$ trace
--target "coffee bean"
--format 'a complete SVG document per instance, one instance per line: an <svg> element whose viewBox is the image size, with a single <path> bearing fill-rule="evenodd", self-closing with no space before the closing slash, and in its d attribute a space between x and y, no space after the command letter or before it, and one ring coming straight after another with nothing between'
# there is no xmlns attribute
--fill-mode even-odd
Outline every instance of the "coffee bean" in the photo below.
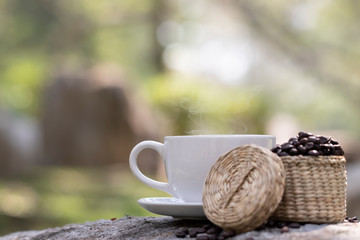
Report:
<svg viewBox="0 0 360 240"><path fill-rule="evenodd" d="M304 147L308 150L309 150L313 149L314 145L314 143L312 142L307 142Z"/></svg>
<svg viewBox="0 0 360 240"><path fill-rule="evenodd" d="M334 155L339 155L340 156L344 155L344 151L343 150L339 145L335 145L334 148Z"/></svg>
<svg viewBox="0 0 360 240"><path fill-rule="evenodd" d="M296 141L293 141L292 144L293 145L296 147L297 147L301 144L300 143L297 139Z"/></svg>
<svg viewBox="0 0 360 240"><path fill-rule="evenodd" d="M280 145L277 145L271 149L272 152L277 153L278 150L282 150L281 149Z"/></svg>
<svg viewBox="0 0 360 240"><path fill-rule="evenodd" d="M309 136L308 139L309 142L312 142L315 143L320 141L314 136Z"/></svg>
<svg viewBox="0 0 360 240"><path fill-rule="evenodd" d="M300 228L301 225L299 223L293 222L294 223L289 223L288 226L290 228Z"/></svg>
<svg viewBox="0 0 360 240"><path fill-rule="evenodd" d="M289 232L289 227L285 226L281 228L281 233L284 233Z"/></svg>
<svg viewBox="0 0 360 240"><path fill-rule="evenodd" d="M297 141L299 139L292 137L294 138L290 138L288 141L289 143L292 142Z"/></svg>
<svg viewBox="0 0 360 240"><path fill-rule="evenodd" d="M293 148L289 151L289 153L291 156L298 155L298 151L295 147Z"/></svg>
<svg viewBox="0 0 360 240"><path fill-rule="evenodd" d="M348 221L351 223L358 223L358 221L357 217L351 217L353 218L348 218Z"/></svg>
<svg viewBox="0 0 360 240"><path fill-rule="evenodd" d="M186 233L182 231L179 231L175 233L175 236L179 238L185 238L187 234Z"/></svg>
<svg viewBox="0 0 360 240"><path fill-rule="evenodd" d="M190 228L189 231L189 235L191 238L196 237L198 233L197 232L194 228Z"/></svg>
<svg viewBox="0 0 360 240"><path fill-rule="evenodd" d="M206 230L210 229L212 226L211 224L206 224L201 227L204 228Z"/></svg>
<svg viewBox="0 0 360 240"><path fill-rule="evenodd" d="M305 137L307 138L308 137L314 134L310 133L302 132L299 132L298 135L299 139L301 139Z"/></svg>
<svg viewBox="0 0 360 240"><path fill-rule="evenodd" d="M220 227L216 226L213 227L209 228L211 229L208 229L206 233L211 234L215 234L215 235L220 233L222 229Z"/></svg>
<svg viewBox="0 0 360 240"><path fill-rule="evenodd" d="M314 147L315 150L320 151L322 148L320 144L315 144Z"/></svg>
<svg viewBox="0 0 360 240"><path fill-rule="evenodd" d="M218 240L222 240L226 239L224 236L221 235L217 236L217 238Z"/></svg>
<svg viewBox="0 0 360 240"><path fill-rule="evenodd" d="M303 145L304 145L308 142L308 138L303 138L299 140L299 143Z"/></svg>
<svg viewBox="0 0 360 240"><path fill-rule="evenodd" d="M236 235L235 231L227 230L228 231L224 231L220 234L226 238L232 237Z"/></svg>
<svg viewBox="0 0 360 240"><path fill-rule="evenodd" d="M309 150L308 153L308 155L313 156L319 156L319 152L316 150Z"/></svg>
<svg viewBox="0 0 360 240"><path fill-rule="evenodd" d="M334 140L335 139L330 139L329 142L334 145L338 145L339 144L338 141Z"/></svg>
<svg viewBox="0 0 360 240"><path fill-rule="evenodd" d="M287 152L291 150L293 147L294 149L294 145L288 143L287 145L286 143L286 145L282 147L282 150Z"/></svg>
<svg viewBox="0 0 360 240"><path fill-rule="evenodd" d="M291 156L289 154L285 152L282 152L278 155L281 156Z"/></svg>
<svg viewBox="0 0 360 240"><path fill-rule="evenodd" d="M208 238L209 240L208 235L204 234L200 234L196 236L196 240L208 240Z"/></svg>
<svg viewBox="0 0 360 240"><path fill-rule="evenodd" d="M213 234L209 234L207 235L209 240L216 240L217 238L217 236Z"/></svg>
<svg viewBox="0 0 360 240"><path fill-rule="evenodd" d="M297 149L300 154L304 154L308 151L306 149L303 145L299 145L297 148Z"/></svg>
<svg viewBox="0 0 360 240"><path fill-rule="evenodd" d="M189 232L188 228L187 228L183 227L185 228L180 228L179 231L181 231L185 233L186 234L190 233Z"/></svg>
<svg viewBox="0 0 360 240"><path fill-rule="evenodd" d="M318 136L318 138L320 142L320 144L323 144L328 143L329 139L326 137L322 136Z"/></svg>

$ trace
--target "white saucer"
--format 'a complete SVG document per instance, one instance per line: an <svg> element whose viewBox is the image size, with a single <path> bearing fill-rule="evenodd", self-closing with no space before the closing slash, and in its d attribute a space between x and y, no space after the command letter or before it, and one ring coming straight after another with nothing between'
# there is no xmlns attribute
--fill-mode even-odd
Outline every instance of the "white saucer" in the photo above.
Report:
<svg viewBox="0 0 360 240"><path fill-rule="evenodd" d="M170 197L155 197L151 198L143 198L138 200L138 203L145 209L153 213L161 215L171 216L175 218L186 219L205 219L206 217L203 210L202 203L193 203L185 202L179 199Z"/></svg>

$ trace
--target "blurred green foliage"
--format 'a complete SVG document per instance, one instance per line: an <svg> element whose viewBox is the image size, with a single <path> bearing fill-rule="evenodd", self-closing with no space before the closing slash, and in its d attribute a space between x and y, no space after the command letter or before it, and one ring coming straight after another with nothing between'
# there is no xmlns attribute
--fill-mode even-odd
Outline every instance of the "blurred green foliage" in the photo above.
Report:
<svg viewBox="0 0 360 240"><path fill-rule="evenodd" d="M178 135L189 134L195 134L224 133L228 134L243 133L265 133L264 127L269 114L266 98L267 96L265 92L258 89L257 87L241 89L222 85L218 83L211 83L192 78L188 78L174 74L167 75L160 75L152 79L143 85L143 93L151 103L166 114L170 121L170 125L173 126L173 133Z"/></svg>
<svg viewBox="0 0 360 240"><path fill-rule="evenodd" d="M75 2L70 0L58 1L37 1L5 0L0 2L0 37L0 106L10 108L16 111L37 116L41 99L41 91L43 84L50 80L54 72L61 71L67 68L87 68L99 62L117 62L119 66L132 74L135 78L148 76L156 72L157 62L153 60L153 50L157 45L155 37L150 37L155 30L157 22L152 21L154 8L161 2L157 1L144 2L136 0L116 1L92 1L80 0Z"/></svg>

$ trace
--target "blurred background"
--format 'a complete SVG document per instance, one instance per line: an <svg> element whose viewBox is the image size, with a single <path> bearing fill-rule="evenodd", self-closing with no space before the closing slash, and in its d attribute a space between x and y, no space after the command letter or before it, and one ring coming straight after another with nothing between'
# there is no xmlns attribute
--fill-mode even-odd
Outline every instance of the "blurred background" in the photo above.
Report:
<svg viewBox="0 0 360 240"><path fill-rule="evenodd" d="M133 215L152 215L137 204L137 199L144 197L166 196L166 194L143 185L129 173L128 156L133 146L144 139L163 141L164 135L211 134L274 134L278 143L284 142L301 130L334 137L346 151L348 178L348 216L360 215L360 188L356 185L360 180L360 156L357 148L360 135L360 30L357 23L360 19L360 2L347 0L341 1L320 0L316 1L229 1L182 0L62 1L38 0L34 1L2 0L0 6L0 235L20 230L39 229L73 223ZM141 154L141 170L161 181L165 178L161 163L156 154L150 151Z"/></svg>

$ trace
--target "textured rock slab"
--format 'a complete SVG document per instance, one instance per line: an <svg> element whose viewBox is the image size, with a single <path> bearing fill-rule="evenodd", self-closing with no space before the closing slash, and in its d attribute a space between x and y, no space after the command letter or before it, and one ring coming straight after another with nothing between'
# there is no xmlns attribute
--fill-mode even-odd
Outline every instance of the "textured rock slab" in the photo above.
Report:
<svg viewBox="0 0 360 240"><path fill-rule="evenodd" d="M174 232L181 227L193 227L202 225L206 222L202 221L179 220L169 217L125 217L114 221L108 220L100 220L93 222L89 222L82 224L72 224L62 227L47 229L39 231L33 231L17 232L1 237L0 240L43 240L48 239L52 240L63 239L142 239L179 239L174 236ZM281 240L290 239L302 239L307 240L314 239L347 240L360 239L360 227L359 223L346 223L342 224L334 224L328 225L324 224L320 225L308 224L302 226L298 229L292 229L287 233L280 233L280 229L275 228L271 229L268 228L261 231L254 231L239 235L233 238L237 240L254 239L252 240L275 239Z"/></svg>

